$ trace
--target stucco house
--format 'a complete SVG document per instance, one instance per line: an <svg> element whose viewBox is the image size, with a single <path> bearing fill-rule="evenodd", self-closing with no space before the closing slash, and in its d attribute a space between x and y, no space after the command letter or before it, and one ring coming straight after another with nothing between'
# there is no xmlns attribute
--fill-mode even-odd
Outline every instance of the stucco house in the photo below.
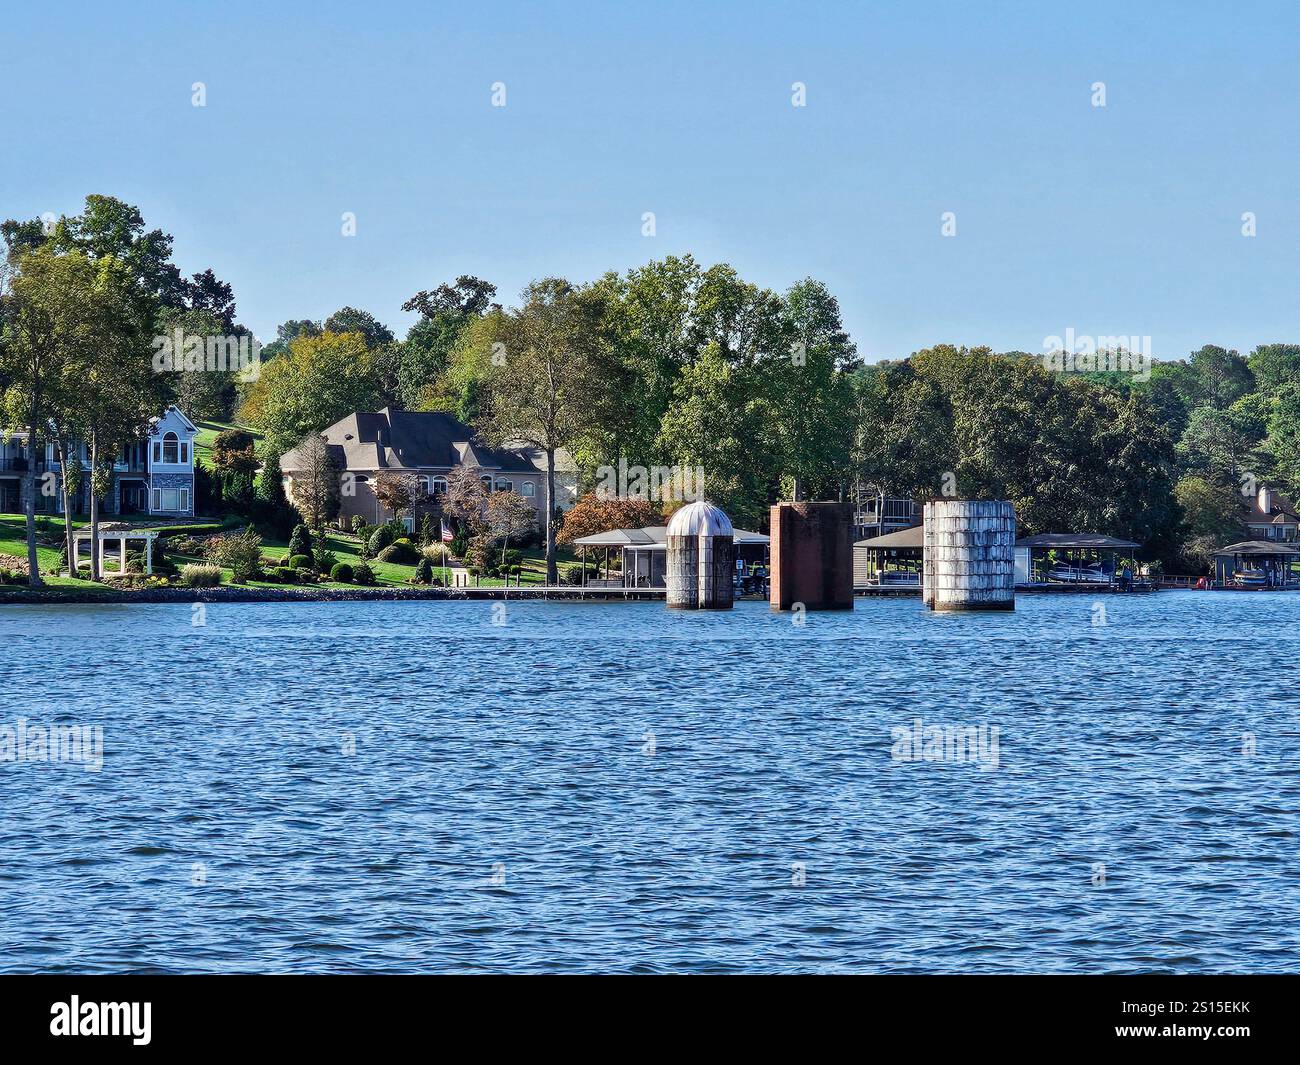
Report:
<svg viewBox="0 0 1300 1065"><path fill-rule="evenodd" d="M353 412L322 431L333 462L347 486L340 496L340 517L349 518L359 515L372 524L391 519L395 515L381 504L374 491L376 477L385 472L415 476L425 494L435 497L447 489L447 476L458 466L478 467L482 481L492 490L513 490L529 501L540 516L545 504L544 456L525 446L489 447L480 440L470 426L445 413L405 411L387 407L375 412ZM286 496L293 501L295 476L301 476L302 461L295 447L280 458ZM572 494L563 475L557 474L556 503L563 509L572 504ZM403 514L403 520L410 526L413 517Z"/></svg>
<svg viewBox="0 0 1300 1065"><path fill-rule="evenodd" d="M159 417L152 418L147 435L122 447L114 461L112 486L102 503L105 515L126 515L192 517L194 513L194 439L198 428L173 404ZM0 512L22 513L25 505L25 477L30 459L25 432L15 434L0 445ZM62 488L63 471L53 444L47 444L35 463L37 513L56 514L63 513ZM71 506L75 515L89 513L90 454L85 443L75 444L74 452L84 474Z"/></svg>

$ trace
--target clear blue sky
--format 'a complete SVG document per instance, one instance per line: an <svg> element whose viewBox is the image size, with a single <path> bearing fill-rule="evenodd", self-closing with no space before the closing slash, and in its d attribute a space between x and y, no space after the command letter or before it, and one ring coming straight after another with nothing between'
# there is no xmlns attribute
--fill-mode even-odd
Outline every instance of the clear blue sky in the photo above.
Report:
<svg viewBox="0 0 1300 1065"><path fill-rule="evenodd" d="M1039 352L1048 334L1150 335L1156 357L1180 357L1206 341L1246 350L1260 342L1298 339L1300 16L1293 4L1031 3L485 3L171 3L9 5L0 28L0 215L74 212L91 191L127 199L175 237L176 262L188 273L210 266L235 287L240 319L266 340L284 318L321 318L346 303L369 310L403 335L412 318L398 309L411 293L468 272L495 282L508 303L530 278L554 273L579 281L675 252L731 262L745 278L780 289L809 274L831 286L863 355L890 358L941 341ZM957 213L957 237L940 237L942 212ZM340 237L342 212L356 212L358 236ZM807 108L790 106L792 82L807 84ZM207 83L207 107L191 107L191 83ZM1241 236L1242 212L1256 212L1258 237ZM507 107L490 106L490 85L507 84ZM1107 107L1091 107L1092 82L1106 83ZM657 236L641 236L642 212L656 212Z"/></svg>

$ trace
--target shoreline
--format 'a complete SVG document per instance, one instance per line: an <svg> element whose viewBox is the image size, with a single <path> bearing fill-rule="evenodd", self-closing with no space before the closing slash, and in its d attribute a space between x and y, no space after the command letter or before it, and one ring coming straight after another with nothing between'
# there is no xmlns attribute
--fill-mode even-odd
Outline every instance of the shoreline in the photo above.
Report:
<svg viewBox="0 0 1300 1065"><path fill-rule="evenodd" d="M283 602L416 601L490 601L494 600L651 601L664 598L663 589L584 588L563 586L525 587L433 588L363 588L349 589L275 588L220 586L205 588L160 588L131 591L109 589L97 592L59 589L0 591L0 606L9 604L40 605L62 604L75 605L98 604L224 602Z"/></svg>

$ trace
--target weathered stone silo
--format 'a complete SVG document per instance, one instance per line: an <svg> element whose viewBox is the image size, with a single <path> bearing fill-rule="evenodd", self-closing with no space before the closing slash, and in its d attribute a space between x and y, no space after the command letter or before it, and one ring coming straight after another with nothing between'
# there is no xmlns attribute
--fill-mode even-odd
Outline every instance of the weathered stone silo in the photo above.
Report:
<svg viewBox="0 0 1300 1065"><path fill-rule="evenodd" d="M683 507L673 515L667 528L667 606L674 608L699 609L729 609L733 606L734 530L728 516L718 507L706 501L697 501Z"/></svg>
<svg viewBox="0 0 1300 1065"><path fill-rule="evenodd" d="M927 503L924 508L923 570L923 599L926 606L937 611L988 610L1014 610L1014 547L1016 536L1016 520L1013 505L1004 501L941 500Z"/></svg>
<svg viewBox="0 0 1300 1065"><path fill-rule="evenodd" d="M854 609L853 585L852 504L837 502L783 502L770 507L771 578L769 588L769 606L775 610L790 610L800 605L807 610Z"/></svg>

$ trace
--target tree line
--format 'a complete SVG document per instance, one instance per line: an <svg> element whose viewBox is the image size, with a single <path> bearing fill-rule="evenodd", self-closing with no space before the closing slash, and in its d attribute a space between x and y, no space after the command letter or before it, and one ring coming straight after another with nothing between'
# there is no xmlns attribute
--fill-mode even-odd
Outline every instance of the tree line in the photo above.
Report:
<svg viewBox="0 0 1300 1065"><path fill-rule="evenodd" d="M137 210L109 197L89 197L83 215L48 225L10 221L0 226L8 246L0 383L5 389L5 425L116 444L167 399L198 418L236 418L261 432L260 475L241 493L280 506L278 456L352 411L385 406L450 413L474 426L489 444L524 443L544 455L547 568L555 576L557 454L572 455L584 489L609 465L703 468L705 493L743 526L763 528L769 504L787 497L845 499L864 489L917 498L997 496L1014 502L1023 532L1091 531L1134 539L1168 568L1203 569L1209 552L1239 532L1244 492L1265 482L1292 493L1300 487L1300 345L1265 344L1246 357L1214 345L1152 367L1150 374L1053 372L1032 354L940 345L900 359L864 364L844 328L838 303L824 283L807 277L781 293L746 281L728 264L704 266L689 255L670 256L584 283L543 277L505 305L492 282L466 275L413 294L401 307L419 316L403 338L369 312L346 306L324 320L289 319L264 349L259 373L184 371L163 376L142 372L148 337L178 325L187 332L240 333L232 291L208 270L185 279L171 261L171 237L145 228ZM58 381L89 381L69 403ZM76 360L88 357L107 369L96 377ZM253 480L253 464L245 460L239 475Z"/></svg>

